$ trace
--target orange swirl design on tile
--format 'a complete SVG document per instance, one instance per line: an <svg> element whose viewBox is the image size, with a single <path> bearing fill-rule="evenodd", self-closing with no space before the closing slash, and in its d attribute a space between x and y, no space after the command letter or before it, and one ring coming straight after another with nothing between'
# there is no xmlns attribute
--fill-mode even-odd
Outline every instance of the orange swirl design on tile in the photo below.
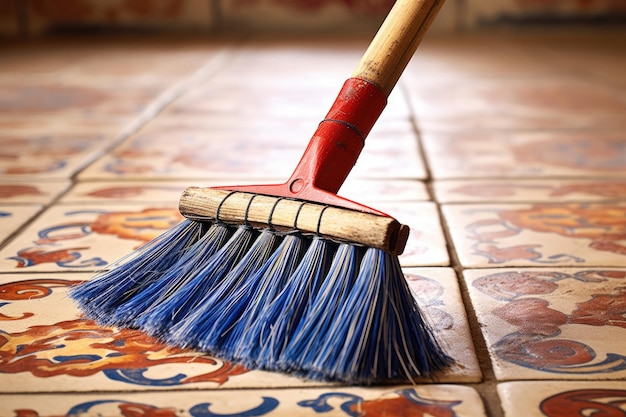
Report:
<svg viewBox="0 0 626 417"><path fill-rule="evenodd" d="M187 375L179 374L175 383L184 384L202 382L225 383L230 377L247 372L244 368L200 353L167 346L137 330L108 328L99 326L92 321L84 320L72 320L49 325L32 326L24 332L12 333L0 333L0 373L30 373L34 376L43 378L61 375L80 377L91 376L101 372L116 370L143 370L160 365L171 364L188 364L201 365L207 371L196 375Z"/></svg>

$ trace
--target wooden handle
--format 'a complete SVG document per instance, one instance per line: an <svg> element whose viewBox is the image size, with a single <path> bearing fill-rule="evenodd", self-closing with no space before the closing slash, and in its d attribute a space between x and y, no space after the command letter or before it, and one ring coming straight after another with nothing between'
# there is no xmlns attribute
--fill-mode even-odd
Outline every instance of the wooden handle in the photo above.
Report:
<svg viewBox="0 0 626 417"><path fill-rule="evenodd" d="M278 230L290 231L294 230L319 235L333 239L378 248L397 255L403 252L410 229L389 216L382 216L308 202L249 193L207 188L189 187L183 194L180 200L180 213L191 220L205 221L218 219L224 223L235 224L249 223L253 227L264 228L273 227Z"/></svg>
<svg viewBox="0 0 626 417"><path fill-rule="evenodd" d="M352 76L364 79L377 85L388 95L390 94L434 19L444 2L443 0L397 0L387 17L369 46Z"/></svg>

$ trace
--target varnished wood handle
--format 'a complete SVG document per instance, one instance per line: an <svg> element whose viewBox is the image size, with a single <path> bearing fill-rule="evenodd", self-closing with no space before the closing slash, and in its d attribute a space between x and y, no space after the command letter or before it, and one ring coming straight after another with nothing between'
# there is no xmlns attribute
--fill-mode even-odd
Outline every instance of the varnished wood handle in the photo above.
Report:
<svg viewBox="0 0 626 417"><path fill-rule="evenodd" d="M314 203L249 193L207 188L189 187L183 194L180 200L180 213L191 220L205 221L218 219L224 223L235 224L247 223L254 227L264 228L273 227L279 230L291 231L296 230L301 232L324 236L333 239L378 248L397 255L402 254L408 238L409 228L390 217L371 214Z"/></svg>
<svg viewBox="0 0 626 417"><path fill-rule="evenodd" d="M397 0L392 9L378 31L354 72L353 77L364 79L378 85L388 96L393 89L424 36L444 2L443 0Z"/></svg>

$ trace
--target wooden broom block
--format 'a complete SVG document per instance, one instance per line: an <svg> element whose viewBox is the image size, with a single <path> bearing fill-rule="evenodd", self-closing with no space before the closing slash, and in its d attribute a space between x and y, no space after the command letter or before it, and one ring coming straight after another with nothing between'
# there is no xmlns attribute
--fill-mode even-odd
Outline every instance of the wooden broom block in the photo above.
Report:
<svg viewBox="0 0 626 417"><path fill-rule="evenodd" d="M234 192L209 188L189 187L181 197L179 206L181 214L191 220L204 221L217 219L219 210L219 220L229 224L241 224L248 223L253 227L262 228L273 227L280 231L298 230L304 233L317 234L330 239L377 248L398 255L403 252L408 238L409 228L391 217L375 215L342 208L326 206L321 204L242 192Z"/></svg>

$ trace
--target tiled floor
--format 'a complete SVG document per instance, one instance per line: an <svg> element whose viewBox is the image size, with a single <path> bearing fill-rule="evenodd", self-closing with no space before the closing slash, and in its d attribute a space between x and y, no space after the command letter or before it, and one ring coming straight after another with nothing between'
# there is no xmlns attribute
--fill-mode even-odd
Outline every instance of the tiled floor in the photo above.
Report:
<svg viewBox="0 0 626 417"><path fill-rule="evenodd" d="M177 211L178 196L186 186L277 181L289 176L313 130L360 57L368 39L236 40L67 40L4 46L0 61L0 416L120 415L129 416L298 415L541 416L624 415L626 408L626 76L626 32L584 30L568 32L500 32L428 37L401 80L344 189L343 195L388 212L413 228L407 250L401 258L409 282L443 346L457 363L446 372L416 385L363 388L314 383L291 376L248 370L201 353L168 347L136 331L101 327L83 318L66 294L69 286L90 278L92 272L132 251L182 219Z"/></svg>

